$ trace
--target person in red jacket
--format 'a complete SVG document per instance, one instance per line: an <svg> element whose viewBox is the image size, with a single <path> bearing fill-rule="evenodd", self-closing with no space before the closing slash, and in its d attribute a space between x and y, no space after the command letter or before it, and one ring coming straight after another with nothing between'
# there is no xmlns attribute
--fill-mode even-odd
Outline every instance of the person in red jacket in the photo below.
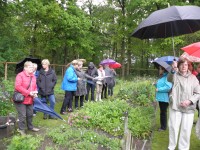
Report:
<svg viewBox="0 0 200 150"><path fill-rule="evenodd" d="M17 74L15 82L15 91L17 91L19 92L25 97L23 102L21 103L19 103L15 102L15 106L18 114L19 123L18 121L18 132L22 135L26 134L25 133L26 123L27 121L27 126L29 130L37 132L40 129L34 128L32 123L33 111L33 98L37 96L37 89L36 82L36 78L33 73L33 65L31 61L28 61L24 63L24 70L21 72Z"/></svg>

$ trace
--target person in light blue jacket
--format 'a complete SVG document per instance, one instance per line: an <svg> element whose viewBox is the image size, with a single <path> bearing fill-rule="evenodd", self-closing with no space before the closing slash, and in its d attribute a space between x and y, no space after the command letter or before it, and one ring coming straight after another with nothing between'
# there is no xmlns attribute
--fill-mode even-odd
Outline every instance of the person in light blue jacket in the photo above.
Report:
<svg viewBox="0 0 200 150"><path fill-rule="evenodd" d="M168 71L164 68L167 66L163 66L159 65L159 78L155 84L156 90L156 99L159 103L160 111L160 120L161 128L160 126L159 131L165 131L167 127L167 110L169 103L169 93L172 87L172 83L170 81L169 83L167 79Z"/></svg>
<svg viewBox="0 0 200 150"><path fill-rule="evenodd" d="M77 76L75 70L76 69L78 68L78 62L77 60L73 60L70 65L67 69L66 71L61 85L61 89L65 91L65 95L64 99L60 112L60 114L67 114L66 112L66 108L68 105L68 111L71 112L72 112L72 102L74 93L77 89L77 82L79 78Z"/></svg>

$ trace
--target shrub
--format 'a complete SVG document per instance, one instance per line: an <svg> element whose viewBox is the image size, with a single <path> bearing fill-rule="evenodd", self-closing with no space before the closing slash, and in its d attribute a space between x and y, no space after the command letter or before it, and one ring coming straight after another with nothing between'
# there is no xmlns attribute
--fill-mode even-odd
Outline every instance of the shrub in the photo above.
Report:
<svg viewBox="0 0 200 150"><path fill-rule="evenodd" d="M13 112L15 110L14 107L13 102L10 100L13 92L13 86L11 82L7 80L4 80L0 82L0 116L5 116L9 114L7 113Z"/></svg>
<svg viewBox="0 0 200 150"><path fill-rule="evenodd" d="M44 139L40 136L33 137L32 135L28 135L26 136L14 136L11 141L10 145L6 148L8 148L8 150L37 150L39 148L40 144L40 142Z"/></svg>

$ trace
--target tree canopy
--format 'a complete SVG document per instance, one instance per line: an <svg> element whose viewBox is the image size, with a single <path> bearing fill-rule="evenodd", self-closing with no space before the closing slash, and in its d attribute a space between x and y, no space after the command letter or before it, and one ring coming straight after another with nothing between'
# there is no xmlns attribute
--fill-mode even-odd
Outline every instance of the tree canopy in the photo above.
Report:
<svg viewBox="0 0 200 150"><path fill-rule="evenodd" d="M141 21L154 11L176 5L195 5L200 6L200 2L196 0L133 0L104 0L106 1L105 5L94 5L91 0L86 0L81 7L76 5L77 0L30 0L16 0L10 1L4 0L0 0L0 15L1 19L0 26L0 62L11 61L16 62L30 55L41 59L48 58L51 63L66 64L77 58L83 58L89 61L93 61L97 66L101 60L107 57L114 59L122 64L121 73L122 76L129 74L131 68L149 68L149 60L165 55L173 55L171 38L148 40L142 40L132 37L131 34ZM181 53L180 48L191 43L196 42L200 40L200 32L196 32L196 33L180 36L174 38L176 54L178 57ZM0 72L2 72L2 67L0 67Z"/></svg>

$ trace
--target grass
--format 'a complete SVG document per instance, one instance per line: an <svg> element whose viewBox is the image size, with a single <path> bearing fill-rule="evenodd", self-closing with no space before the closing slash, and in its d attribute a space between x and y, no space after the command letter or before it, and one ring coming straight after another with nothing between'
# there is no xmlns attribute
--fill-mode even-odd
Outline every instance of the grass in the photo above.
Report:
<svg viewBox="0 0 200 150"><path fill-rule="evenodd" d="M168 146L169 138L169 132L168 130L164 132L158 132L158 131L159 126L160 128L159 117L160 112L158 107L156 114L156 124L153 134L152 141L152 145L151 149L154 150L166 150ZM200 146L200 142L197 138L195 132L195 125L193 125L193 127L190 141L191 141L190 145L190 149L193 150L199 150ZM196 122L198 118L197 114L197 111L196 111L195 116L195 120ZM175 149L177 150L177 148Z"/></svg>

